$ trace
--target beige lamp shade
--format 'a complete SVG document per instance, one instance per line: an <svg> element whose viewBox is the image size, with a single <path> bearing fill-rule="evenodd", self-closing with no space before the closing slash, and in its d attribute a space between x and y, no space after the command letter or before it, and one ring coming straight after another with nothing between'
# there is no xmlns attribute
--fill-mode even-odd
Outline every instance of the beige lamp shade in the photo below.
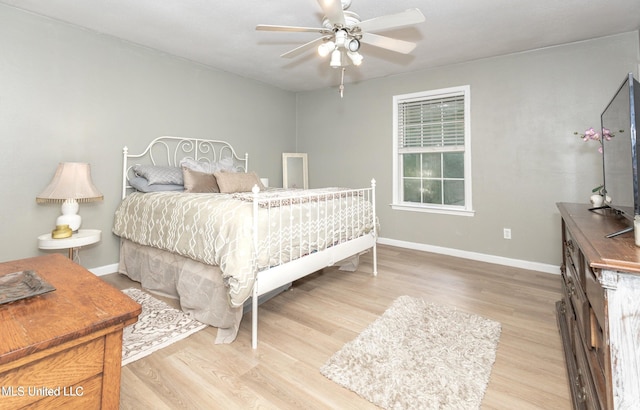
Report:
<svg viewBox="0 0 640 410"><path fill-rule="evenodd" d="M74 199L78 202L90 202L103 200L103 195L95 186L91 178L90 164L84 163L69 162L67 163L60 163L57 168L54 177L48 185L36 199L38 203L56 202L57 203L63 202L68 199Z"/></svg>
<svg viewBox="0 0 640 410"><path fill-rule="evenodd" d="M37 203L62 203L62 215L56 220L56 226L69 225L72 231L77 231L81 223L81 217L77 214L79 207L78 202L91 202L103 200L103 195L95 186L91 178L90 165L87 163L79 163L71 162L69 163L60 163L57 168L54 177L48 185L36 199Z"/></svg>

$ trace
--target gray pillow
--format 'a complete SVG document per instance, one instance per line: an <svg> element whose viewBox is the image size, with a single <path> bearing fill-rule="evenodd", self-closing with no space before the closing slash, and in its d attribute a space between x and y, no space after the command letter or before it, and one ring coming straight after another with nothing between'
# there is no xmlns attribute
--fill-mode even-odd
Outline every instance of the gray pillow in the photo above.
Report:
<svg viewBox="0 0 640 410"><path fill-rule="evenodd" d="M172 191L184 191L184 185L164 184L158 184L150 185L146 179L142 177L134 177L129 180L129 184L138 191L143 192L149 192Z"/></svg>
<svg viewBox="0 0 640 410"><path fill-rule="evenodd" d="M163 184L168 185L183 185L183 180L182 171L180 167L147 165L134 165L133 170L136 176L144 177L148 181L149 185Z"/></svg>

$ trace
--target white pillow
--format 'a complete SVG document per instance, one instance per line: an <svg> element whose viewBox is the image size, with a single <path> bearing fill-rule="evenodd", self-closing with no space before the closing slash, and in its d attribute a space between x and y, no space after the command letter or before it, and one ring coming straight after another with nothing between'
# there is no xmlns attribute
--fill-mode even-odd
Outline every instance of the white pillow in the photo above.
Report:
<svg viewBox="0 0 640 410"><path fill-rule="evenodd" d="M210 162L207 160L197 161L192 158L183 158L180 162L180 167L185 167L191 170L199 172L212 174L215 172L237 172L241 169L234 167L234 160L230 157L225 157L216 162Z"/></svg>

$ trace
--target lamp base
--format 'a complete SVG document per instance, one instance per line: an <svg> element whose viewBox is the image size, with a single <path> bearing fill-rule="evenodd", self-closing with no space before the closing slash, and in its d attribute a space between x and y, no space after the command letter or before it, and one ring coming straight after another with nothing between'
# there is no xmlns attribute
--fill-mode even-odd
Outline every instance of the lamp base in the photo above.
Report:
<svg viewBox="0 0 640 410"><path fill-rule="evenodd" d="M56 220L56 226L67 225L71 231L76 232L79 228L81 224L81 219L80 215L63 215L59 216Z"/></svg>
<svg viewBox="0 0 640 410"><path fill-rule="evenodd" d="M74 232L78 230L81 224L81 216L77 214L79 207L78 202L74 199L68 199L62 203L61 209L62 215L59 216L56 221L56 226L61 225L68 225L70 229Z"/></svg>
<svg viewBox="0 0 640 410"><path fill-rule="evenodd" d="M51 234L53 239L61 239L68 238L72 236L73 232L68 225L57 225L55 230L53 230Z"/></svg>

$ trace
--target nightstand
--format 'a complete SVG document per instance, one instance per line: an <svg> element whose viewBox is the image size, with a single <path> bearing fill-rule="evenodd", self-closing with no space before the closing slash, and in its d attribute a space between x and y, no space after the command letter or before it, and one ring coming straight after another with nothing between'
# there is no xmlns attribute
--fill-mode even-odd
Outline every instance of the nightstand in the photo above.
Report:
<svg viewBox="0 0 640 410"><path fill-rule="evenodd" d="M51 250L68 249L69 253L69 259L74 260L74 251L81 247L93 244L99 242L101 239L101 230L91 229L80 229L69 238L57 239L53 239L51 233L45 234L38 236L38 248L45 250Z"/></svg>

